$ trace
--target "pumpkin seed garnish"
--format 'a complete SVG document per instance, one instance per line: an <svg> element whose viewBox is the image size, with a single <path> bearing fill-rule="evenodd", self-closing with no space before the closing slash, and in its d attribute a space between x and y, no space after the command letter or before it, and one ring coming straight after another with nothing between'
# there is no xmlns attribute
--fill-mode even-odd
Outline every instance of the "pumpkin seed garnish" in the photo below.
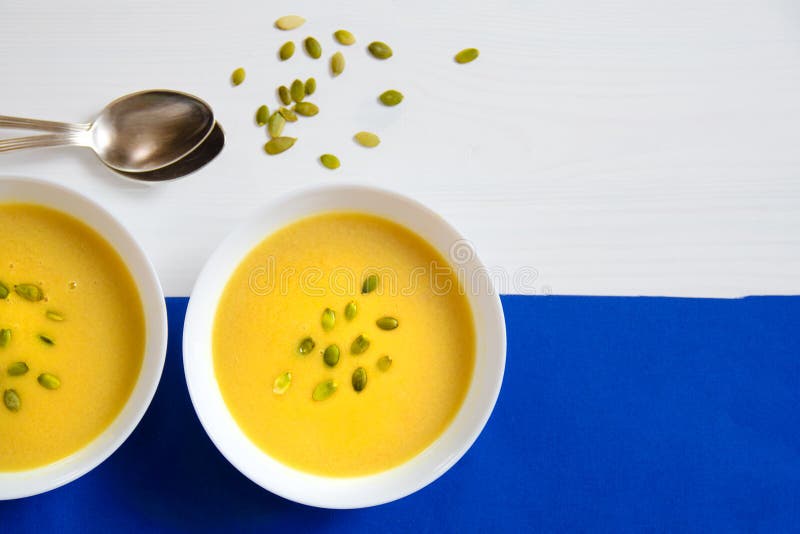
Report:
<svg viewBox="0 0 800 534"><path fill-rule="evenodd" d="M291 104L291 97L289 89L285 86L281 85L278 89L278 95L281 102L285 105Z"/></svg>
<svg viewBox="0 0 800 534"><path fill-rule="evenodd" d="M317 59L321 56L322 52L322 48L319 42L313 37L308 36L304 41L304 46L306 51L311 58Z"/></svg>
<svg viewBox="0 0 800 534"><path fill-rule="evenodd" d="M245 69L240 67L234 70L231 76L231 81L234 86L238 86L245 81L246 75Z"/></svg>
<svg viewBox="0 0 800 534"><path fill-rule="evenodd" d="M330 367L336 366L339 361L340 355L340 350L338 346L334 344L327 347L323 354L323 359L324 363Z"/></svg>
<svg viewBox="0 0 800 534"><path fill-rule="evenodd" d="M302 339L298 346L297 350L299 354L303 355L307 355L313 350L316 345L314 341L311 337L307 337Z"/></svg>
<svg viewBox="0 0 800 534"><path fill-rule="evenodd" d="M52 310L48 310L46 313L46 317L51 320L57 322L63 322L64 320L64 316L59 313Z"/></svg>
<svg viewBox="0 0 800 534"><path fill-rule="evenodd" d="M7 286L1 282L0 283L0 300L5 299L7 298L9 294L9 290Z"/></svg>
<svg viewBox="0 0 800 534"><path fill-rule="evenodd" d="M369 44L368 49L371 54L375 58L383 60L390 58L393 54L391 47L385 43L376 41Z"/></svg>
<svg viewBox="0 0 800 534"><path fill-rule="evenodd" d="M37 380L41 386L45 387L46 389L53 390L60 388L61 382L59 378L54 375L50 373L41 373L37 378Z"/></svg>
<svg viewBox="0 0 800 534"><path fill-rule="evenodd" d="M15 362L10 364L7 368L7 374L10 376L21 376L27 373L29 369L28 365L24 362Z"/></svg>
<svg viewBox="0 0 800 534"><path fill-rule="evenodd" d="M362 294L366 294L372 292L377 288L378 282L378 276L375 274L369 274L364 280L362 286Z"/></svg>
<svg viewBox="0 0 800 534"><path fill-rule="evenodd" d="M350 32L344 29L340 29L333 33L334 37L339 43L343 45L348 46L355 44L356 40L355 36Z"/></svg>
<svg viewBox="0 0 800 534"><path fill-rule="evenodd" d="M305 86L303 82L299 79L295 79L292 83L290 89L290 94L293 100L298 103L302 101L305 97Z"/></svg>
<svg viewBox="0 0 800 534"><path fill-rule="evenodd" d="M261 105L257 110L255 117L256 124L260 127L265 125L268 121L269 116L269 108L265 105Z"/></svg>
<svg viewBox="0 0 800 534"><path fill-rule="evenodd" d="M348 321L352 320L356 317L358 309L357 310L357 305L355 301L350 301L345 308L345 316Z"/></svg>
<svg viewBox="0 0 800 534"><path fill-rule="evenodd" d="M312 399L315 401L322 401L327 399L337 391L338 385L334 380L330 379L319 383L314 389L312 395Z"/></svg>
<svg viewBox="0 0 800 534"><path fill-rule="evenodd" d="M305 23L306 19L300 16L296 15L287 15L279 18L275 21L275 25L279 30L287 31L295 29L301 26Z"/></svg>
<svg viewBox="0 0 800 534"><path fill-rule="evenodd" d="M338 158L334 155L330 154L324 154L319 158L322 165L329 169L334 170L340 167L340 162Z"/></svg>
<svg viewBox="0 0 800 534"><path fill-rule="evenodd" d="M455 55L455 61L460 64L468 63L476 59L479 55L479 50L475 48L469 48L462 50Z"/></svg>
<svg viewBox="0 0 800 534"><path fill-rule="evenodd" d="M388 355L385 355L379 358L377 362L377 366L380 371L385 372L390 368L393 362L392 358Z"/></svg>
<svg viewBox="0 0 800 534"><path fill-rule="evenodd" d="M308 96L313 95L316 90L316 82L315 78L311 77L306 80L305 85L305 94Z"/></svg>
<svg viewBox="0 0 800 534"><path fill-rule="evenodd" d="M396 329L399 325L397 318L387 316L380 318L376 321L376 324L380 329L385 330L392 330Z"/></svg>
<svg viewBox="0 0 800 534"><path fill-rule="evenodd" d="M387 90L379 96L380 101L387 106L395 106L401 103L404 97L403 94L398 91L394 90Z"/></svg>
<svg viewBox="0 0 800 534"><path fill-rule="evenodd" d="M330 66L332 75L335 77L341 74L345 67L345 58L341 52L337 52L331 57Z"/></svg>
<svg viewBox="0 0 800 534"><path fill-rule="evenodd" d="M297 116L295 112L289 108L281 107L278 111L283 117L287 122L295 122L298 120Z"/></svg>
<svg viewBox="0 0 800 534"><path fill-rule="evenodd" d="M35 302L41 301L44 297L44 293L40 287L34 284L20 284L14 286L14 289L17 294L28 301Z"/></svg>
<svg viewBox="0 0 800 534"><path fill-rule="evenodd" d="M295 44L291 41L287 41L280 47L279 52L279 57L281 61L285 61L291 58L295 51Z"/></svg>
<svg viewBox="0 0 800 534"><path fill-rule="evenodd" d="M267 129L269 134L271 138L279 137L283 131L286 122L283 116L278 112L274 112L270 117L267 124Z"/></svg>
<svg viewBox="0 0 800 534"><path fill-rule="evenodd" d="M272 390L275 394L279 395L283 395L287 391L291 384L292 380L292 372L286 371L276 377L274 381Z"/></svg>
<svg viewBox="0 0 800 534"><path fill-rule="evenodd" d="M42 334L41 334L37 336L40 340L46 344L51 346L55 345L55 343L53 339L49 337Z"/></svg>
<svg viewBox="0 0 800 534"><path fill-rule="evenodd" d="M3 397L5 407L12 412L18 412L21 407L21 400L17 392L13 389L5 390Z"/></svg>
<svg viewBox="0 0 800 534"><path fill-rule="evenodd" d="M6 347L10 343L12 335L12 331L9 329L0 329L0 347Z"/></svg>
<svg viewBox="0 0 800 534"><path fill-rule="evenodd" d="M354 137L357 143L364 147L371 148L378 146L380 143L380 138L376 135L369 132L363 131L357 133Z"/></svg>
<svg viewBox="0 0 800 534"><path fill-rule="evenodd" d="M355 338L351 345L351 354L357 355L363 353L367 351L370 345L370 340L362 334Z"/></svg>
<svg viewBox="0 0 800 534"><path fill-rule="evenodd" d="M269 155L276 155L281 153L287 150L293 146L296 142L296 138L288 137L276 137L265 143L264 148L265 152Z"/></svg>
<svg viewBox="0 0 800 534"><path fill-rule="evenodd" d="M329 331L333 329L335 325L335 312L330 308L326 308L323 313L321 319L321 325L325 331Z"/></svg>
<svg viewBox="0 0 800 534"><path fill-rule="evenodd" d="M367 383L367 377L366 368L360 367L353 372L352 377L352 385L354 390L359 393L366 387Z"/></svg>
<svg viewBox="0 0 800 534"><path fill-rule="evenodd" d="M310 102L299 102L292 107L293 111L300 115L308 117L314 116L318 114L319 110L318 106Z"/></svg>

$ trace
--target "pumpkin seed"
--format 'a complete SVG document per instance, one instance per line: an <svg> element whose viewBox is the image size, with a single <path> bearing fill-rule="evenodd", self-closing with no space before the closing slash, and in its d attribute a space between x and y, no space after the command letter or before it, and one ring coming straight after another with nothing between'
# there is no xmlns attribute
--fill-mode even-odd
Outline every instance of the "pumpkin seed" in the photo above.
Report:
<svg viewBox="0 0 800 534"><path fill-rule="evenodd" d="M3 397L5 407L12 412L18 412L21 407L21 400L17 392L13 389L5 390Z"/></svg>
<svg viewBox="0 0 800 534"><path fill-rule="evenodd" d="M54 375L50 373L41 373L37 378L37 380L41 386L45 387L46 389L53 390L60 388L61 382L59 378Z"/></svg>
<svg viewBox="0 0 800 534"><path fill-rule="evenodd" d="M398 91L394 90L387 90L379 96L380 101L387 106L395 106L401 103L404 97L403 94Z"/></svg>
<svg viewBox="0 0 800 534"><path fill-rule="evenodd" d="M388 355L385 355L379 358L377 362L377 366L380 371L385 372L390 368L393 362L392 358Z"/></svg>
<svg viewBox="0 0 800 534"><path fill-rule="evenodd" d="M304 41L304 46L306 51L311 58L317 59L321 56L322 52L322 48L319 42L313 37L308 36Z"/></svg>
<svg viewBox="0 0 800 534"><path fill-rule="evenodd" d="M48 310L46 313L46 317L51 320L57 322L63 322L64 320L64 316L59 313L52 310Z"/></svg>
<svg viewBox="0 0 800 534"><path fill-rule="evenodd" d="M326 308L323 313L321 319L321 323L323 330L328 331L332 330L335 325L335 312L330 308Z"/></svg>
<svg viewBox="0 0 800 534"><path fill-rule="evenodd" d="M7 286L1 282L0 283L0 299L5 299L7 298L9 294L9 290Z"/></svg>
<svg viewBox="0 0 800 534"><path fill-rule="evenodd" d="M234 86L238 86L245 81L246 75L245 69L240 67L234 70L231 76L231 81Z"/></svg>
<svg viewBox="0 0 800 534"><path fill-rule="evenodd" d="M372 292L377 288L378 282L378 276L375 274L369 274L364 280L362 284L362 294L366 294Z"/></svg>
<svg viewBox="0 0 800 534"><path fill-rule="evenodd" d="M281 102L285 105L291 104L291 96L289 90L286 86L281 85L278 89L278 95Z"/></svg>
<svg viewBox="0 0 800 534"><path fill-rule="evenodd" d="M359 367L353 372L352 377L352 386L355 391L360 393L366 387L367 383L367 375L366 371L363 367Z"/></svg>
<svg viewBox="0 0 800 534"><path fill-rule="evenodd" d="M51 346L55 345L55 343L53 339L45 335L41 334L37 336L40 340L46 344Z"/></svg>
<svg viewBox="0 0 800 534"><path fill-rule="evenodd" d="M10 364L7 368L7 372L9 376L21 376L27 373L29 369L28 365L24 362L15 362Z"/></svg>
<svg viewBox="0 0 800 534"><path fill-rule="evenodd" d="M295 29L301 26L305 23L306 19L300 16L296 15L287 15L279 18L275 21L275 25L279 30L287 31Z"/></svg>
<svg viewBox="0 0 800 534"><path fill-rule="evenodd" d="M287 41L280 47L279 52L279 57L281 61L285 61L291 58L295 51L295 44L291 41Z"/></svg>
<svg viewBox="0 0 800 534"><path fill-rule="evenodd" d="M358 309L357 310L357 305L355 301L350 301L345 308L345 316L348 321L352 320L356 317Z"/></svg>
<svg viewBox="0 0 800 534"><path fill-rule="evenodd" d="M376 41L369 44L368 49L369 51L375 58L383 60L390 58L393 54L391 47L385 43Z"/></svg>
<svg viewBox="0 0 800 534"><path fill-rule="evenodd" d="M311 77L306 80L305 85L305 94L309 96L313 94L316 90L316 82L315 78Z"/></svg>
<svg viewBox="0 0 800 534"><path fill-rule="evenodd" d="M299 79L295 79L292 83L290 89L290 94L292 98L295 102L302 102L305 96L305 86L303 82Z"/></svg>
<svg viewBox="0 0 800 534"><path fill-rule="evenodd" d="M330 367L336 366L339 361L340 355L340 350L338 346L334 344L327 347L324 352L323 357L324 363Z"/></svg>
<svg viewBox="0 0 800 534"><path fill-rule="evenodd" d="M287 150L293 146L296 142L296 138L288 137L276 137L265 143L264 148L265 152L269 155L276 155L281 153Z"/></svg>
<svg viewBox="0 0 800 534"><path fill-rule="evenodd" d="M280 136L283 131L286 122L283 116L278 112L274 112L270 117L267 124L267 130L271 138L281 137Z"/></svg>
<svg viewBox="0 0 800 534"><path fill-rule="evenodd" d="M302 339L298 346L297 350L299 354L303 355L307 355L314 349L316 345L314 341L311 337L307 337Z"/></svg>
<svg viewBox="0 0 800 534"><path fill-rule="evenodd" d="M367 351L370 345L370 340L362 334L355 338L351 345L351 354L357 355L363 353Z"/></svg>
<svg viewBox="0 0 800 534"><path fill-rule="evenodd" d="M333 380L330 379L319 383L314 389L312 395L312 399L315 401L322 401L327 399L336 392L338 387L337 383Z"/></svg>
<svg viewBox="0 0 800 534"><path fill-rule="evenodd" d="M269 108L265 105L261 105L257 110L255 117L256 124L260 127L265 125L268 121L269 116Z"/></svg>
<svg viewBox="0 0 800 534"><path fill-rule="evenodd" d="M6 347L10 343L12 335L12 331L9 329L0 329L0 347Z"/></svg>
<svg viewBox="0 0 800 534"><path fill-rule="evenodd" d="M322 165L329 169L334 170L340 167L340 162L338 158L334 155L330 154L323 154L320 158Z"/></svg>
<svg viewBox="0 0 800 534"><path fill-rule="evenodd" d="M381 318L376 321L376 325L383 330L392 330L396 329L399 325L397 318L386 316Z"/></svg>
<svg viewBox="0 0 800 534"><path fill-rule="evenodd" d="M478 49L474 48L469 48L462 50L455 55L455 61L460 64L468 63L478 58L479 54Z"/></svg>
<svg viewBox="0 0 800 534"><path fill-rule="evenodd" d="M272 390L274 394L283 395L287 391L291 384L292 378L292 372L287 371L277 376L274 381Z"/></svg>
<svg viewBox="0 0 800 534"><path fill-rule="evenodd" d="M330 65L331 71L333 76L335 77L341 74L345 67L345 58L341 52L336 52L331 58Z"/></svg>
<svg viewBox="0 0 800 534"><path fill-rule="evenodd" d="M355 44L356 40L355 36L351 32L341 29L334 32L334 37L339 43L343 45L348 46Z"/></svg>
<svg viewBox="0 0 800 534"><path fill-rule="evenodd" d="M318 114L319 110L318 106L310 102L299 102L292 107L293 111L300 115L308 117L314 116Z"/></svg>
<svg viewBox="0 0 800 534"><path fill-rule="evenodd" d="M15 291L18 295L27 300L32 302L36 302L40 301L44 298L44 294L41 288L34 284L20 284L14 286Z"/></svg>
<svg viewBox="0 0 800 534"><path fill-rule="evenodd" d="M287 122L296 122L298 119L296 113L292 110L288 108L281 107L278 111L283 117Z"/></svg>
<svg viewBox="0 0 800 534"><path fill-rule="evenodd" d="M360 145L369 148L377 147L380 143L380 138L376 135L372 133L363 131L358 133L353 137Z"/></svg>

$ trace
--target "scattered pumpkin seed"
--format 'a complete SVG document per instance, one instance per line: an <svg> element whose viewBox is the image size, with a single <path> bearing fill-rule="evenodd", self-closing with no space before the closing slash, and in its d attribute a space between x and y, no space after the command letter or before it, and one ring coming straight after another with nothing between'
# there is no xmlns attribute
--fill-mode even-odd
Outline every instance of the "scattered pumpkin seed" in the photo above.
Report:
<svg viewBox="0 0 800 534"><path fill-rule="evenodd" d="M324 352L323 357L324 363L330 367L336 366L339 361L340 355L340 350L338 346L334 344L327 347Z"/></svg>
<svg viewBox="0 0 800 534"><path fill-rule="evenodd" d="M370 343L369 339L362 334L355 338L351 345L351 353L355 355L362 354L368 350Z"/></svg>
<svg viewBox="0 0 800 534"><path fill-rule="evenodd" d="M298 114L304 116L309 117L314 116L318 114L319 110L318 106L310 102L299 102L294 105L292 109Z"/></svg>
<svg viewBox="0 0 800 534"><path fill-rule="evenodd" d="M7 374L10 376L21 376L27 373L29 369L28 365L24 362L15 362L10 364L7 368Z"/></svg>
<svg viewBox="0 0 800 534"><path fill-rule="evenodd" d="M330 154L323 154L320 158L322 165L329 169L334 170L340 167L340 162L338 158L334 155Z"/></svg>
<svg viewBox="0 0 800 534"><path fill-rule="evenodd" d="M278 111L283 117L287 122L296 122L298 119L296 113L292 110L288 108L281 107Z"/></svg>
<svg viewBox="0 0 800 534"><path fill-rule="evenodd" d="M281 85L278 89L278 95L281 102L285 105L291 104L291 97L289 89L285 86Z"/></svg>
<svg viewBox="0 0 800 534"><path fill-rule="evenodd" d="M64 320L64 316L59 313L52 310L48 310L46 313L46 317L51 320L57 322L63 322Z"/></svg>
<svg viewBox="0 0 800 534"><path fill-rule="evenodd" d="M359 145L369 148L377 147L380 143L380 138L376 135L369 132L363 131L357 133L354 138Z"/></svg>
<svg viewBox="0 0 800 534"><path fill-rule="evenodd" d="M305 23L306 19L300 16L296 15L287 15L279 18L275 21L275 25L279 30L287 31L295 29L301 26Z"/></svg>
<svg viewBox="0 0 800 534"><path fill-rule="evenodd" d="M42 334L41 333L38 337L41 341L48 345L52 346L56 344L55 343L53 339L49 337Z"/></svg>
<svg viewBox="0 0 800 534"><path fill-rule="evenodd" d="M0 347L6 347L10 343L12 335L12 331L9 329L0 329Z"/></svg>
<svg viewBox="0 0 800 534"><path fill-rule="evenodd" d="M304 46L306 51L311 58L317 59L321 56L322 52L322 48L319 42L313 37L308 36L304 41Z"/></svg>
<svg viewBox="0 0 800 534"><path fill-rule="evenodd" d="M387 106L395 106L401 103L404 97L403 94L398 91L394 90L387 90L379 96L380 101Z"/></svg>
<svg viewBox="0 0 800 534"><path fill-rule="evenodd" d="M276 155L281 153L287 150L293 146L296 142L296 138L288 137L276 137L265 143L264 148L265 152L269 155Z"/></svg>
<svg viewBox="0 0 800 534"><path fill-rule="evenodd" d="M54 375L50 373L41 373L37 378L37 380L41 386L45 387L46 389L53 390L60 388L61 382L59 378Z"/></svg>
<svg viewBox="0 0 800 534"><path fill-rule="evenodd" d="M375 58L383 60L390 58L393 54L391 47L385 43L376 41L369 44L368 49L371 54Z"/></svg>
<svg viewBox="0 0 800 534"><path fill-rule="evenodd" d="M455 61L460 64L463 64L471 62L476 59L479 55L478 49L474 48L467 48L462 50L455 55Z"/></svg>
<svg viewBox="0 0 800 534"><path fill-rule="evenodd" d="M7 298L9 294L9 290L7 286L1 282L0 283L0 299L5 299Z"/></svg>
<svg viewBox="0 0 800 534"><path fill-rule="evenodd" d="M309 96L314 94L316 90L316 82L315 78L311 77L306 80L305 85L305 94Z"/></svg>
<svg viewBox="0 0 800 534"><path fill-rule="evenodd" d="M40 301L44 298L44 294L41 288L34 284L20 284L14 286L15 291L18 295L27 300L32 302L36 302Z"/></svg>
<svg viewBox="0 0 800 534"><path fill-rule="evenodd" d="M355 44L356 40L355 36L351 32L341 29L334 32L334 37L339 43L343 45L348 46Z"/></svg>
<svg viewBox="0 0 800 534"><path fill-rule="evenodd" d="M376 321L376 325L383 330L392 330L396 329L399 325L397 318L386 316L381 318Z"/></svg>
<svg viewBox="0 0 800 534"><path fill-rule="evenodd" d="M292 380L292 372L286 371L276 377L274 381L272 390L274 394L283 395L287 391L291 384Z"/></svg>
<svg viewBox="0 0 800 534"><path fill-rule="evenodd" d="M283 116L278 112L274 112L269 118L267 125L267 130L271 138L280 137L283 130L286 122Z"/></svg>
<svg viewBox="0 0 800 534"><path fill-rule="evenodd" d="M385 355L379 358L377 362L377 366L380 371L385 372L390 368L393 362L392 358L388 355Z"/></svg>
<svg viewBox="0 0 800 534"><path fill-rule="evenodd" d="M21 407L21 400L17 392L13 389L5 390L3 397L5 407L12 412L18 412Z"/></svg>
<svg viewBox="0 0 800 534"><path fill-rule="evenodd" d="M332 330L335 325L335 312L330 308L326 308L323 313L321 319L321 323L323 330L328 331Z"/></svg>
<svg viewBox="0 0 800 534"><path fill-rule="evenodd" d="M354 390L360 393L366 387L367 383L367 377L366 368L360 367L353 372L352 377L352 385Z"/></svg>
<svg viewBox="0 0 800 534"><path fill-rule="evenodd" d="M341 74L345 67L345 58L341 52L337 52L331 57L330 66L332 75L335 77Z"/></svg>
<svg viewBox="0 0 800 534"><path fill-rule="evenodd" d="M290 89L290 94L293 100L298 103L303 101L305 97L305 86L303 82L299 79L295 79L292 83Z"/></svg>
<svg viewBox="0 0 800 534"><path fill-rule="evenodd" d="M338 385L334 380L330 379L319 383L314 389L312 395L312 399L315 401L322 401L327 399L337 391Z"/></svg>
<svg viewBox="0 0 800 534"><path fill-rule="evenodd" d="M291 58L295 51L295 44L291 41L287 41L280 47L279 52L279 57L281 61L285 61Z"/></svg>
<svg viewBox="0 0 800 534"><path fill-rule="evenodd" d="M348 321L352 320L356 317L358 309L357 310L357 305L355 301L350 301L345 308L345 316Z"/></svg>
<svg viewBox="0 0 800 534"><path fill-rule="evenodd" d="M364 280L362 284L362 294L366 294L372 292L377 288L378 282L378 276L375 274L369 274Z"/></svg>
<svg viewBox="0 0 800 534"><path fill-rule="evenodd" d="M265 105L261 105L257 110L255 117L256 122L259 127L263 126L268 123L269 113L269 108Z"/></svg>
<svg viewBox="0 0 800 534"><path fill-rule="evenodd" d="M306 355L310 353L314 349L316 345L314 341L311 337L307 337L302 339L299 344L297 349L298 353L302 355Z"/></svg>
<svg viewBox="0 0 800 534"><path fill-rule="evenodd" d="M234 70L231 76L231 81L234 86L238 86L245 81L246 75L245 69L240 67Z"/></svg>

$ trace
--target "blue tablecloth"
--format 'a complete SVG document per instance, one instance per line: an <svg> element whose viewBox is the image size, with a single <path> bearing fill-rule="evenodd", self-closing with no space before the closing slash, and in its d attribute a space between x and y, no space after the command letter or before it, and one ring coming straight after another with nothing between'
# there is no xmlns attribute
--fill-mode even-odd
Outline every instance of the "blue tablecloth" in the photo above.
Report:
<svg viewBox="0 0 800 534"><path fill-rule="evenodd" d="M230 466L209 441L192 410L183 377L180 345L186 299L168 299L170 342L164 376L152 406L134 434L108 461L82 479L42 496L0 503L0 532L135 532L151 530L255 532L366 531L396 532L549 531L748 531L781 532L800 529L800 297L749 298L740 300L564 297L503 297L509 336L507 375L495 412L477 443L456 466L434 484L398 502L366 510L328 511L294 504L260 489Z"/></svg>

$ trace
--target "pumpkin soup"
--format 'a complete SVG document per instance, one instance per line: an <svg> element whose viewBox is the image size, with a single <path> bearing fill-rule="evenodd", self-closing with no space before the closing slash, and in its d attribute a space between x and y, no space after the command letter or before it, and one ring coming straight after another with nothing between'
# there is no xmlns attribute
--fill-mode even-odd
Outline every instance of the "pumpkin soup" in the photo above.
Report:
<svg viewBox="0 0 800 534"><path fill-rule="evenodd" d="M0 409L0 471L26 470L52 463L81 449L101 433L118 415L133 390L143 362L145 342L145 323L142 305L134 280L117 252L95 231L67 214L37 205L11 203L0 205L0 226L4 236L0 252L0 389L3 399Z"/></svg>
<svg viewBox="0 0 800 534"><path fill-rule="evenodd" d="M413 232L386 219L358 213L328 213L300 220L269 236L249 253L231 276L219 301L213 329L213 356L216 378L229 411L250 440L276 460L303 471L334 477L365 476L395 467L421 452L443 432L459 409L471 382L475 357L475 338L472 312L455 273L433 247Z"/></svg>

